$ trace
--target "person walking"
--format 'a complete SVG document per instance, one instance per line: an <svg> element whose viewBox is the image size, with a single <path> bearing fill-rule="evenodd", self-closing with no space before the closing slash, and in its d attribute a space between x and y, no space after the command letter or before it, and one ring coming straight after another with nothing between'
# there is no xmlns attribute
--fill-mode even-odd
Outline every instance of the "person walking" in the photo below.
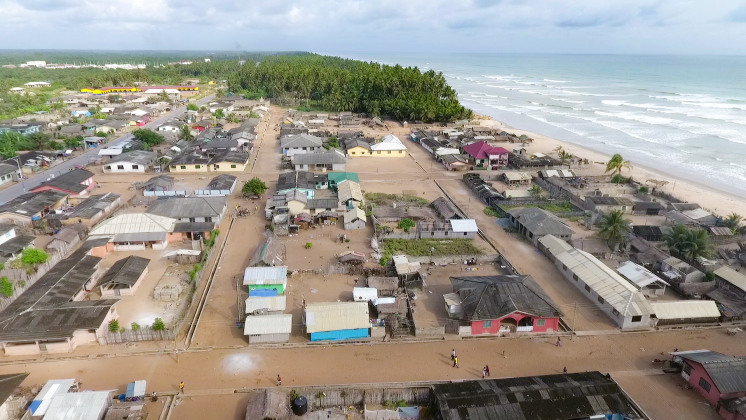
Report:
<svg viewBox="0 0 746 420"><path fill-rule="evenodd" d="M454 360L456 356L456 353L455 349L453 349L451 354L451 358L452 362Z"/></svg>
<svg viewBox="0 0 746 420"><path fill-rule="evenodd" d="M179 386L180 392L183 393L184 393L184 391L185 383L182 381L180 381Z"/></svg>
<svg viewBox="0 0 746 420"><path fill-rule="evenodd" d="M458 357L456 356L454 356L453 361L453 367L459 368L458 363Z"/></svg>
<svg viewBox="0 0 746 420"><path fill-rule="evenodd" d="M281 376L278 373L277 378L277 386L281 386L282 382Z"/></svg>
<svg viewBox="0 0 746 420"><path fill-rule="evenodd" d="M482 378L485 379L486 377L486 367L487 366L483 367L482 372Z"/></svg>
<svg viewBox="0 0 746 420"><path fill-rule="evenodd" d="M563 374L566 374L567 372L567 368L565 367L563 367Z"/></svg>
<svg viewBox="0 0 746 420"><path fill-rule="evenodd" d="M561 337L557 337L556 346L558 347L562 347Z"/></svg>
<svg viewBox="0 0 746 420"><path fill-rule="evenodd" d="M485 365L486 376L489 377L490 377L490 370L488 365Z"/></svg>

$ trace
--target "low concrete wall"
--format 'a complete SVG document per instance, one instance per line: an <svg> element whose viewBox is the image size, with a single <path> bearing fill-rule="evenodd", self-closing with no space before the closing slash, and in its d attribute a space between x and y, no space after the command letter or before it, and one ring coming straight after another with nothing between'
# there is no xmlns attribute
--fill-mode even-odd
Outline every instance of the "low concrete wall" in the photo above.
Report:
<svg viewBox="0 0 746 420"><path fill-rule="evenodd" d="M416 326L415 331L415 337L443 337L445 334L445 330L444 326L434 326L420 327Z"/></svg>
<svg viewBox="0 0 746 420"><path fill-rule="evenodd" d="M460 263L472 258L476 258L477 263L492 263L500 260L500 254L488 254L486 255L463 255L445 256L431 257L429 256L413 257L408 256L409 262L419 262L422 264L427 264L433 262L437 264Z"/></svg>

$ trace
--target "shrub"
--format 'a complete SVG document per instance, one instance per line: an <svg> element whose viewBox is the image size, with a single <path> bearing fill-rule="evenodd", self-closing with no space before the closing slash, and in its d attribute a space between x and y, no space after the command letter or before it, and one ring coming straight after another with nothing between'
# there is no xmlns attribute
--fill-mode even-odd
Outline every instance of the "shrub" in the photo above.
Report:
<svg viewBox="0 0 746 420"><path fill-rule="evenodd" d="M192 270L188 272L191 281L194 282L198 273L200 272L202 268L202 264L198 263L193 266Z"/></svg>
<svg viewBox="0 0 746 420"><path fill-rule="evenodd" d="M350 243L348 242L352 241L348 238L346 238L345 241L346 243Z"/></svg>
<svg viewBox="0 0 746 420"><path fill-rule="evenodd" d="M194 111L199 111L199 107L197 104L193 103L189 103L187 106L187 110Z"/></svg>
<svg viewBox="0 0 746 420"><path fill-rule="evenodd" d="M4 270L5 269L5 265L4 263L0 263L0 270Z"/></svg>
<svg viewBox="0 0 746 420"><path fill-rule="evenodd" d="M22 251L21 260L24 265L31 266L40 264L44 263L48 260L49 256L47 253L42 250L34 248L27 248Z"/></svg>
<svg viewBox="0 0 746 420"><path fill-rule="evenodd" d="M162 319L160 318L155 318L152 328L154 330L158 330L160 331L165 330L165 325Z"/></svg>
<svg viewBox="0 0 746 420"><path fill-rule="evenodd" d="M311 242L307 242L305 245L306 250L307 249L311 249L313 245Z"/></svg>
<svg viewBox="0 0 746 420"><path fill-rule="evenodd" d="M499 217L500 215L496 209L490 206L489 206L484 209L484 213L489 216L492 217Z"/></svg>
<svg viewBox="0 0 746 420"><path fill-rule="evenodd" d="M257 177L255 177L243 184L242 191L243 196L259 196L265 193L268 188L266 184L262 180Z"/></svg>
<svg viewBox="0 0 746 420"><path fill-rule="evenodd" d="M710 271L706 273L705 274L704 278L706 282L710 282L715 280L715 276L714 272Z"/></svg>
<svg viewBox="0 0 746 420"><path fill-rule="evenodd" d="M26 281L24 280L21 280L17 281L17 284L19 288L24 288L26 285Z"/></svg>
<svg viewBox="0 0 746 420"><path fill-rule="evenodd" d="M627 182L627 179L624 177L618 174L612 177L611 182L614 183L619 184L623 184Z"/></svg>
<svg viewBox="0 0 746 420"><path fill-rule="evenodd" d="M114 319L110 321L108 325L108 330L113 333L121 331L120 330L120 326L118 320Z"/></svg>
<svg viewBox="0 0 746 420"><path fill-rule="evenodd" d="M140 326L137 322L133 322L132 321L131 326L132 331L136 331L140 330L141 327Z"/></svg>
<svg viewBox="0 0 746 420"><path fill-rule="evenodd" d="M416 223L411 219L401 219L398 224L398 228L402 229L406 232L409 232L411 228L415 227Z"/></svg>
<svg viewBox="0 0 746 420"><path fill-rule="evenodd" d="M642 186L639 188L639 192L643 194L647 194L649 192L649 188L646 186Z"/></svg>
<svg viewBox="0 0 746 420"><path fill-rule="evenodd" d="M5 277L0 278L0 294L1 294L6 298L10 297L13 295L14 287L12 283L9 279L10 278L3 276Z"/></svg>

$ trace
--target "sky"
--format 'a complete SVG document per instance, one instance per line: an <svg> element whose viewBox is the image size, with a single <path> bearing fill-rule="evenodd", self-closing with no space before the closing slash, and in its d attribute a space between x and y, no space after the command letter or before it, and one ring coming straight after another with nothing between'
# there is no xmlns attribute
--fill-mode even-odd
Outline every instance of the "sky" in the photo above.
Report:
<svg viewBox="0 0 746 420"><path fill-rule="evenodd" d="M207 0L0 0L3 22L0 26L0 49L200 50L233 51L391 52L590 53L619 54L746 54L746 1L724 0Z"/></svg>

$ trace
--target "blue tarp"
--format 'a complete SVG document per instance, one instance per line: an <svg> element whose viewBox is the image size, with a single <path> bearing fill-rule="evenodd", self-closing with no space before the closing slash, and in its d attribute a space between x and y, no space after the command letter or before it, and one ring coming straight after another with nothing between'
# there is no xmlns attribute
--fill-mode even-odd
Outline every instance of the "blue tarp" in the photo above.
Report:
<svg viewBox="0 0 746 420"><path fill-rule="evenodd" d="M419 419L419 408L417 407L399 407L398 409L399 413L399 417L402 419Z"/></svg>
<svg viewBox="0 0 746 420"><path fill-rule="evenodd" d="M342 330L323 332L311 333L311 341L334 340L345 340L350 339L365 338L369 337L369 328L363 328L359 329L354 329Z"/></svg>
<svg viewBox="0 0 746 420"><path fill-rule="evenodd" d="M33 400L29 408L32 414L36 413L37 410L42 403L44 401L40 400Z"/></svg>
<svg viewBox="0 0 746 420"><path fill-rule="evenodd" d="M249 296L252 297L271 297L278 296L278 291L275 289L255 289L253 290L249 290Z"/></svg>

